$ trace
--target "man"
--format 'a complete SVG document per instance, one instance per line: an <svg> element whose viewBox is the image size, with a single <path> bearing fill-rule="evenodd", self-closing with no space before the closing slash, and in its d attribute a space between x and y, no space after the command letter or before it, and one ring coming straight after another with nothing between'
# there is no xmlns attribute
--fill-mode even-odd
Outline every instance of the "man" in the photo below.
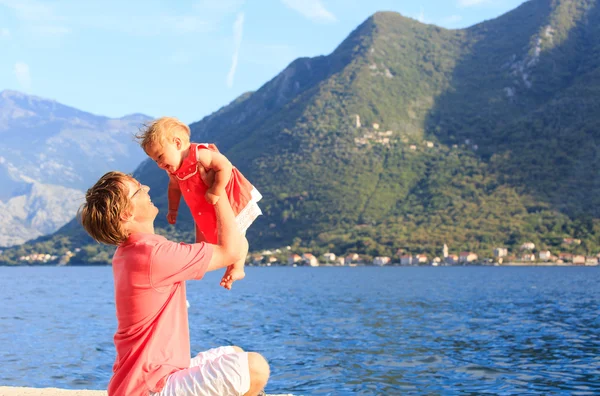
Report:
<svg viewBox="0 0 600 396"><path fill-rule="evenodd" d="M153 223L158 211L151 201L148 187L141 184L132 177L119 172L108 172L87 192L86 201L80 211L80 219L85 229L96 241L117 246L112 262L118 326L114 339L117 355L108 389L109 396L258 395L268 381L269 367L265 359L257 353L244 351L234 346L216 348L199 354L191 360L185 280L201 279L206 272L223 268L247 255L248 245L237 229L233 213L226 195L215 203L219 242L215 245L204 243L192 244L176 243L154 233Z"/></svg>

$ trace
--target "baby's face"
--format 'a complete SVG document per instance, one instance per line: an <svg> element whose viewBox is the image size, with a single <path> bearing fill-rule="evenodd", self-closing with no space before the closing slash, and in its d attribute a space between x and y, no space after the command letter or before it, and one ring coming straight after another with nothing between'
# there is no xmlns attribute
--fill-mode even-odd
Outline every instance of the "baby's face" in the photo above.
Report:
<svg viewBox="0 0 600 396"><path fill-rule="evenodd" d="M162 143L156 142L146 147L146 151L149 157L155 161L160 168L172 173L176 172L182 164L183 158L183 151L176 141L165 139Z"/></svg>

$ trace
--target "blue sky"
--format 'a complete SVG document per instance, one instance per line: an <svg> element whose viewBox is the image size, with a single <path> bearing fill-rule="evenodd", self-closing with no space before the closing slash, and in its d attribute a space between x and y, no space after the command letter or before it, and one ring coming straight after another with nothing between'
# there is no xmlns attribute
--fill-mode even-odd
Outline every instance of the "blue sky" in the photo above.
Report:
<svg viewBox="0 0 600 396"><path fill-rule="evenodd" d="M175 116L189 123L199 120L247 91L255 90L275 76L296 58L329 54L355 28L376 11L395 11L423 22L453 29L465 27L496 17L522 4L523 0L326 0L154 0L138 1L108 0L0 0L0 90L11 89L51 99L95 114L117 117L133 113L142 113L157 117L165 115Z"/></svg>

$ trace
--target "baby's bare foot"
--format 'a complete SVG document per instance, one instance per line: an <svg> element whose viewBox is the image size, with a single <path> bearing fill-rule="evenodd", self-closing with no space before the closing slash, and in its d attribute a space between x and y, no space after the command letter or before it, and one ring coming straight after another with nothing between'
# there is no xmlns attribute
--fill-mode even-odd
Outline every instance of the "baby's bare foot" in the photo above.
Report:
<svg viewBox="0 0 600 396"><path fill-rule="evenodd" d="M245 276L245 272L243 269L239 269L231 268L233 269L228 269L226 273L224 275L220 283L220 285L228 290L231 290L233 282L236 281L243 279Z"/></svg>
<svg viewBox="0 0 600 396"><path fill-rule="evenodd" d="M232 269L229 274L231 277L232 282L235 281L243 279L245 277L245 273L244 269Z"/></svg>

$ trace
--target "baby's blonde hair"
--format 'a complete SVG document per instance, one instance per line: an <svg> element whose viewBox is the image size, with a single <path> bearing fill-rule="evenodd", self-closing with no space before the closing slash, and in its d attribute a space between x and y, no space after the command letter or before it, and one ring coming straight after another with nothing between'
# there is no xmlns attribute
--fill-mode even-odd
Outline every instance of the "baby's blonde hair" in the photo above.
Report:
<svg viewBox="0 0 600 396"><path fill-rule="evenodd" d="M145 125L139 133L134 136L142 148L146 151L148 146L158 142L162 146L166 138L179 137L185 145L190 143L190 129L187 125L176 118L172 117L162 117L150 123Z"/></svg>

